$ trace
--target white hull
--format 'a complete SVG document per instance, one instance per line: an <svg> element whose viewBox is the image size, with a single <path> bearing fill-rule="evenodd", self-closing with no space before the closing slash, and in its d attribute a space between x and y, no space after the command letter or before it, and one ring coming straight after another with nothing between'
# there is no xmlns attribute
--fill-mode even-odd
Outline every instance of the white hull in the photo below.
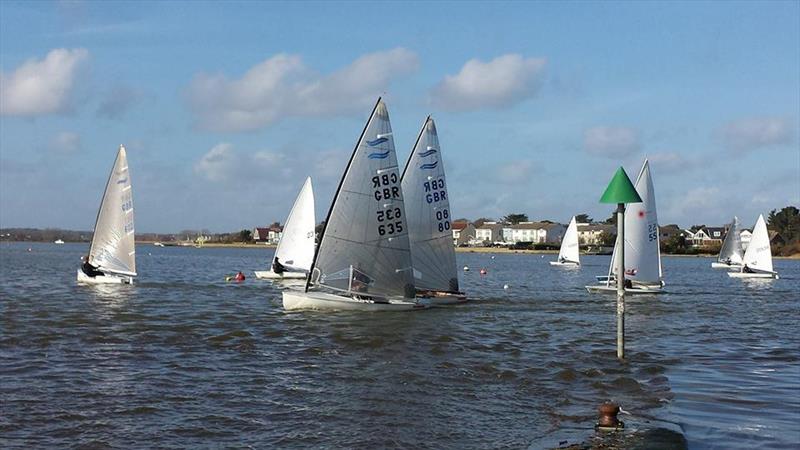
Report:
<svg viewBox="0 0 800 450"><path fill-rule="evenodd" d="M653 286L647 286L641 285L639 286L635 286L631 288L625 288L625 294L659 294L664 293L663 287ZM585 286L588 292L593 293L601 293L614 294L618 291L616 286L609 286L603 285L601 286Z"/></svg>
<svg viewBox="0 0 800 450"><path fill-rule="evenodd" d="M550 261L549 264L553 266L575 267L579 267L580 263L569 261L559 262L561 261Z"/></svg>
<svg viewBox="0 0 800 450"><path fill-rule="evenodd" d="M261 279L266 279L276 281L287 279L306 279L307 274L303 272L285 272L281 274L277 274L271 270L267 271L254 271L256 278Z"/></svg>
<svg viewBox="0 0 800 450"><path fill-rule="evenodd" d="M90 277L84 273L81 269L77 269L77 282L85 284L133 284L133 278L128 276L112 275L110 274L102 276Z"/></svg>
<svg viewBox="0 0 800 450"><path fill-rule="evenodd" d="M778 273L759 273L737 272L729 272L727 276L734 278L740 278L745 279L749 278L760 279L779 279Z"/></svg>
<svg viewBox="0 0 800 450"><path fill-rule="evenodd" d="M373 300L357 298L323 292L286 290L282 293L284 309L288 311L297 310L351 311L406 311L424 309L427 305L413 301L409 301L405 299L388 299L384 302L377 302Z"/></svg>
<svg viewBox="0 0 800 450"><path fill-rule="evenodd" d="M729 264L718 262L711 262L711 267L715 269L733 269L738 270L742 268L742 266L741 265Z"/></svg>

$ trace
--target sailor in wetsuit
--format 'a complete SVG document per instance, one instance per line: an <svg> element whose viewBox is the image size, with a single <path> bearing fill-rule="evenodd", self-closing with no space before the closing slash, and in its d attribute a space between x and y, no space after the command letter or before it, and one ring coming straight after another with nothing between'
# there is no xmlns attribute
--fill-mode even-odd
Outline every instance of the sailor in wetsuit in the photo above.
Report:
<svg viewBox="0 0 800 450"><path fill-rule="evenodd" d="M277 274L281 274L285 272L285 266L279 262L279 258L276 257L273 263L272 268L273 272Z"/></svg>
<svg viewBox="0 0 800 450"><path fill-rule="evenodd" d="M84 258L84 262L81 267L82 271L89 277L104 276L104 273L96 269L96 267L89 263L89 257L88 255Z"/></svg>

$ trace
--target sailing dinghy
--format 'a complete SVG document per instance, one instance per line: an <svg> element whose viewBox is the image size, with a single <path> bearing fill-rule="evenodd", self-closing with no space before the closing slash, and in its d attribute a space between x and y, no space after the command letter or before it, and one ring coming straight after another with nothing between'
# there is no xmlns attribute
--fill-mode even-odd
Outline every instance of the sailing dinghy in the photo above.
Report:
<svg viewBox="0 0 800 450"><path fill-rule="evenodd" d="M579 240L577 230L577 225L575 216L574 215L569 224L562 241L557 261L550 261L550 265L559 266L566 266L575 267L580 266L579 253Z"/></svg>
<svg viewBox="0 0 800 450"><path fill-rule="evenodd" d="M298 195L286 220L282 236L277 247L268 271L254 271L256 278L275 281L306 278L314 256L315 232L315 220L313 191L311 178L308 177ZM277 267L281 273L274 272Z"/></svg>
<svg viewBox="0 0 800 450"><path fill-rule="evenodd" d="M414 281L418 296L425 297L430 304L439 305L467 302L467 296L459 290L458 273L452 236L450 207L446 184L446 179L436 127L430 115L425 121L419 133L414 147L406 163L401 180L412 261Z"/></svg>
<svg viewBox="0 0 800 450"><path fill-rule="evenodd" d="M658 220L653 184L648 162L646 159L635 183L636 191L642 199L642 203L632 203L628 205L624 223L625 231L624 253L625 279L630 281L625 289L625 293L638 294L646 294L661 293L664 285L660 257ZM585 287L590 292L616 293L615 278L618 274L614 273L618 256L615 245L608 276L603 278L603 284Z"/></svg>
<svg viewBox="0 0 800 450"><path fill-rule="evenodd" d="M387 108L379 98L354 149L333 199L304 290L289 290L282 292L283 305L286 310L312 309L323 310L397 311L421 309L427 305L416 301L406 218L394 144Z"/></svg>
<svg viewBox="0 0 800 450"><path fill-rule="evenodd" d="M740 235L741 230L738 217L734 216L733 220L724 241L717 261L711 264L711 268L736 269L742 268L743 253Z"/></svg>
<svg viewBox="0 0 800 450"><path fill-rule="evenodd" d="M133 284L133 278L137 275L135 265L134 227L134 216L131 187L131 182L125 148L120 146L106 186L97 217L88 258L77 272L77 282L89 284Z"/></svg>
<svg viewBox="0 0 800 450"><path fill-rule="evenodd" d="M762 214L760 215L755 225L751 239L747 249L743 257L743 264L740 271L727 272L729 276L735 278L755 278L778 279L778 273L773 270L773 266L771 250L768 232L766 224Z"/></svg>

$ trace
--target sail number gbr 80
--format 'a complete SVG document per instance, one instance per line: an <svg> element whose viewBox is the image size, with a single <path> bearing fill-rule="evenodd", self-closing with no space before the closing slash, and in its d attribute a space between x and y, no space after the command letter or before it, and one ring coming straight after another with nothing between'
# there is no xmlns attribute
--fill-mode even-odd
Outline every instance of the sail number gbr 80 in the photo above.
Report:
<svg viewBox="0 0 800 450"><path fill-rule="evenodd" d="M398 176L396 172L379 175L372 177L373 188L374 192L373 196L376 201L381 202L388 200L400 199L400 189L398 185ZM398 234L404 231L401 208L394 208L384 209L382 208L376 212L377 226L378 235L382 236Z"/></svg>
<svg viewBox="0 0 800 450"><path fill-rule="evenodd" d="M425 199L428 204L434 204L447 201L447 196L444 178L440 178L424 182L423 186L425 194ZM434 207L436 219L438 223L438 231L443 232L451 229L451 225L449 219L449 212L447 207L440 209Z"/></svg>

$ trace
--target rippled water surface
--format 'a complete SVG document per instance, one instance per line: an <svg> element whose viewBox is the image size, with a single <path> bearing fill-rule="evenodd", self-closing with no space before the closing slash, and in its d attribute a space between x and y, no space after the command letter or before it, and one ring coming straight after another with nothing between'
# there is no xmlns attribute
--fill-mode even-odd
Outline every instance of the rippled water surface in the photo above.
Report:
<svg viewBox="0 0 800 450"><path fill-rule="evenodd" d="M475 300L466 305L407 313L285 313L280 306L280 290L252 278L241 284L224 283L224 276L239 269L249 274L265 265L271 250L137 247L138 285L90 287L76 285L75 272L88 245L2 243L0 247L0 447L61 447L77 445L121 447L174 447L229 446L277 447L536 448L556 443L565 435L577 443L592 434L598 404L612 398L632 414L623 417L631 429L665 423L683 431L691 448L798 448L800 437L800 261L775 260L780 281L742 282L710 268L710 258L663 258L669 294L630 298L627 318L628 362L615 360L614 298L588 294L582 287L607 269L608 257L585 257L582 269L557 269L546 264L553 256L461 253L457 261L474 269L462 274L462 286Z"/></svg>

